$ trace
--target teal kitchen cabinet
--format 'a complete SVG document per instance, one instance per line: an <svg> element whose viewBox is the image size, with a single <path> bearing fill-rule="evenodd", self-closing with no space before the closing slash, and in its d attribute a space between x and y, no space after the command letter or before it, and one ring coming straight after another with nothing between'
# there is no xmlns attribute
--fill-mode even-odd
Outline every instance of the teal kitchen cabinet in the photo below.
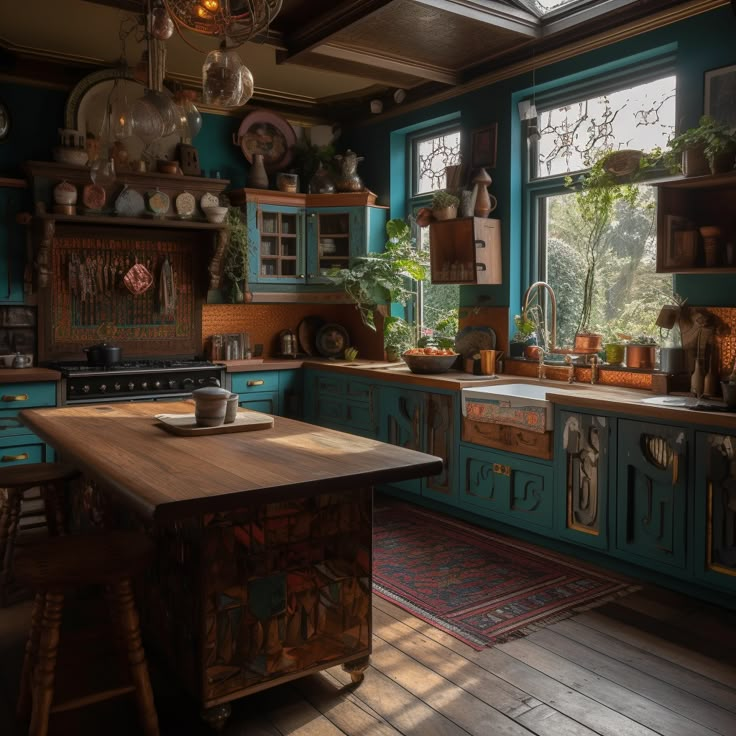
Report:
<svg viewBox="0 0 736 736"><path fill-rule="evenodd" d="M370 382L350 376L329 371L306 369L304 395L304 418L306 422L371 438L376 438L377 430L374 386Z"/></svg>
<svg viewBox="0 0 736 736"><path fill-rule="evenodd" d="M696 436L696 466L699 471L696 475L693 534L694 554L694 574L700 581L736 593L736 436L718 433L698 432Z"/></svg>
<svg viewBox="0 0 736 736"><path fill-rule="evenodd" d="M24 286L23 281L25 257L25 235L21 227L16 221L16 215L23 210L26 196L25 189L18 186L5 186L0 178L0 304L22 304L24 300Z"/></svg>
<svg viewBox="0 0 736 736"><path fill-rule="evenodd" d="M372 204L373 195L366 193L322 195L276 192L268 190L244 189L230 192L232 203L244 205L249 237L249 285L253 292L339 291L339 287L326 278L327 271L334 267L348 267L353 258L382 250L385 240L386 208Z"/></svg>
<svg viewBox="0 0 736 736"><path fill-rule="evenodd" d="M461 443L460 448L460 488L459 505L466 510L512 525L525 528L544 534L552 534L554 494L552 463L547 461L533 460L524 456L492 449L469 443Z"/></svg>
<svg viewBox="0 0 736 736"><path fill-rule="evenodd" d="M237 372L230 374L229 387L232 392L238 394L240 407L275 415L297 418L301 411L299 399L301 392L300 387L301 377L298 370L270 370L272 371Z"/></svg>
<svg viewBox="0 0 736 736"><path fill-rule="evenodd" d="M387 443L431 454L442 458L444 464L442 472L435 476L393 484L398 489L454 505L457 495L456 468L457 464L456 457L458 442L457 428L458 414L456 394L407 389L403 386L380 384L379 389L379 418L378 439Z"/></svg>
<svg viewBox="0 0 736 736"><path fill-rule="evenodd" d="M54 382L0 383L0 467L7 467L15 465L49 461L53 460L53 451L18 419L18 411L27 408L52 407L56 405L57 384Z"/></svg>
<svg viewBox="0 0 736 736"><path fill-rule="evenodd" d="M689 432L686 428L666 426L637 420L621 419L618 423L617 455L616 554L632 562L675 575L682 575L687 568L688 508L688 472Z"/></svg>
<svg viewBox="0 0 736 736"><path fill-rule="evenodd" d="M615 452L616 419L606 416L562 410L555 412L555 507L556 527L560 537L575 543L607 550L609 543L609 521L608 508L610 487L615 485Z"/></svg>

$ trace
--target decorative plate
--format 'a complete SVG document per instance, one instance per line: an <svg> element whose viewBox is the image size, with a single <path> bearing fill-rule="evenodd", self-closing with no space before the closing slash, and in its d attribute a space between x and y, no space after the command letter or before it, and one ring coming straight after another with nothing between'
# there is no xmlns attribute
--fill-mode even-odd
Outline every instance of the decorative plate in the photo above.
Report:
<svg viewBox="0 0 736 736"><path fill-rule="evenodd" d="M157 190L148 194L148 207L154 215L161 216L165 215L169 208L170 200L168 195L157 189Z"/></svg>
<svg viewBox="0 0 736 736"><path fill-rule="evenodd" d="M115 213L120 216L135 217L139 217L145 213L145 205L143 197L138 191L129 188L126 184L123 189L116 199L114 205Z"/></svg>
<svg viewBox="0 0 736 736"><path fill-rule="evenodd" d="M263 162L268 171L276 171L285 169L291 161L293 153L293 147L296 142L295 132L287 120L275 113L264 110L259 110L251 113L244 118L240 126L237 136L237 140L247 161L252 164L254 154L258 153L263 155Z"/></svg>
<svg viewBox="0 0 736 736"><path fill-rule="evenodd" d="M318 331L325 323L321 317L312 315L302 319L297 328L297 338L301 352L311 356L315 355L317 351L316 342L316 336Z"/></svg>
<svg viewBox="0 0 736 736"><path fill-rule="evenodd" d="M343 355L345 348L349 346L350 342L349 336L347 330L341 325L334 323L329 323L322 326L316 334L315 343L316 348L320 355L324 357L337 357Z"/></svg>
<svg viewBox="0 0 736 736"><path fill-rule="evenodd" d="M195 196L188 192L183 192L176 197L175 202L176 213L182 218L191 217L195 210L196 206Z"/></svg>
<svg viewBox="0 0 736 736"><path fill-rule="evenodd" d="M491 350L495 349L496 343L496 335L494 330L490 327L478 326L469 326L459 331L456 336L454 345L456 352L460 353L466 358L471 358L481 350Z"/></svg>
<svg viewBox="0 0 736 736"><path fill-rule="evenodd" d="M201 196L200 203L200 208L205 209L211 207L219 207L219 198L215 195L210 193L206 193Z"/></svg>
<svg viewBox="0 0 736 736"><path fill-rule="evenodd" d="M103 186L96 184L87 184L83 189L82 201L86 208L97 211L101 210L104 206L106 201L106 193Z"/></svg>

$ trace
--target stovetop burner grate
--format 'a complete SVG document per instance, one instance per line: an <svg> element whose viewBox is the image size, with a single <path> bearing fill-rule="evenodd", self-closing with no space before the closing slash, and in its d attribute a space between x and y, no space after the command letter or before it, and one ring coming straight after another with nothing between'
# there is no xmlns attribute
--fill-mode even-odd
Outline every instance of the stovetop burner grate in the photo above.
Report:
<svg viewBox="0 0 736 736"><path fill-rule="evenodd" d="M132 371L159 371L185 369L211 368L216 366L211 361L191 359L142 359L124 361L107 366L100 366L71 361L51 362L48 367L59 371L64 375L68 376L73 374L106 372L110 373Z"/></svg>

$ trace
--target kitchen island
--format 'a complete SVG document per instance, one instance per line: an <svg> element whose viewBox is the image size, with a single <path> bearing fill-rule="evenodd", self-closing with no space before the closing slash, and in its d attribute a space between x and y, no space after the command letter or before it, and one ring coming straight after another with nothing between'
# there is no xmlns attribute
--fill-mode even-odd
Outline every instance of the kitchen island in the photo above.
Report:
<svg viewBox="0 0 736 736"><path fill-rule="evenodd" d="M22 421L101 488L110 501L126 510L129 522L149 528L157 543L156 560L147 574L140 608L149 647L159 651L185 688L198 700L212 725L223 727L233 699L341 663L359 682L371 651L371 587L372 485L438 474L443 464L437 457L277 416L272 429L191 437L168 434L154 415L193 413L192 401L169 402L123 403L23 410Z"/></svg>

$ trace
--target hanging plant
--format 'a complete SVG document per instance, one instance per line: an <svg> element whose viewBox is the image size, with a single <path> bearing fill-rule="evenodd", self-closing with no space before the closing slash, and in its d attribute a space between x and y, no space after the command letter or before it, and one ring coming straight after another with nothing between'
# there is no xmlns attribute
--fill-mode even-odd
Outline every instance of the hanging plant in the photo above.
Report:
<svg viewBox="0 0 736 736"><path fill-rule="evenodd" d="M223 266L223 274L229 284L229 291L230 301L234 303L243 301L243 290L248 274L249 240L247 225L239 209L235 207L229 207L226 219L229 238Z"/></svg>

